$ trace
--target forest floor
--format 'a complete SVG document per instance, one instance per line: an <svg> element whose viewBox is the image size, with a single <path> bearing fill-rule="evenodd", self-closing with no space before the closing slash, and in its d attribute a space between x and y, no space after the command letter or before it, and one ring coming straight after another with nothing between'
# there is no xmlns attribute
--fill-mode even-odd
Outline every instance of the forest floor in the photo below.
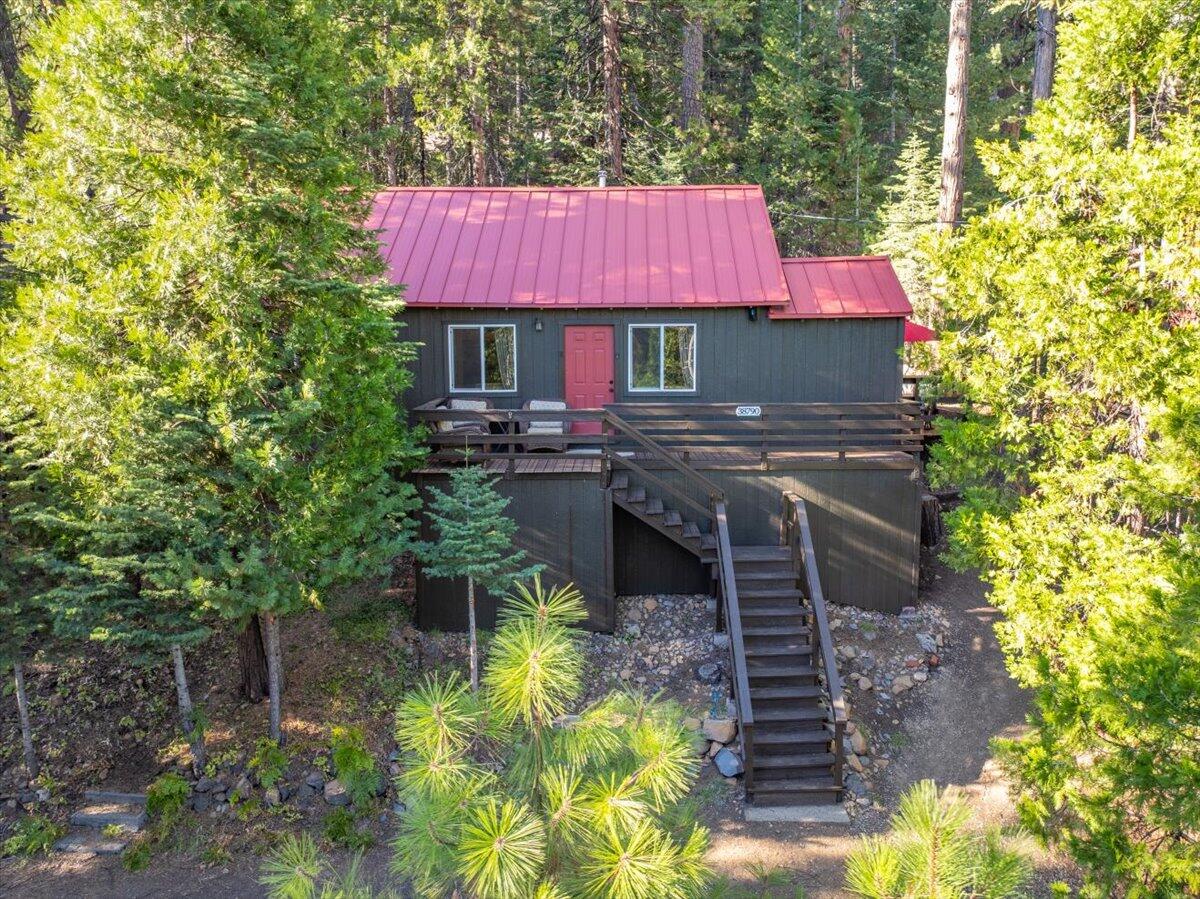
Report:
<svg viewBox="0 0 1200 899"><path fill-rule="evenodd" d="M850 686L851 716L869 738L851 825L750 824L743 820L739 788L706 764L695 792L712 835L709 860L726 885L754 896L792 897L801 886L809 897L842 897L844 860L861 835L882 832L904 788L926 777L962 790L972 804L978 825L1016 823L1008 788L990 759L989 740L1021 732L1029 700L1007 676L992 627L997 616L978 577L949 571L935 561L921 596L920 617L909 622L834 608L842 670ZM298 616L285 630L289 752L305 763L327 751L330 725L352 723L363 727L377 753L387 756L393 706L420 670L458 664L462 640L454 635L421 635L403 623L401 588L376 584L349 598L341 613ZM319 831L324 807L306 810L189 816L140 873L127 872L118 857L57 856L0 861L0 895L55 899L65 894L110 897L263 896L257 877L262 855L286 829ZM67 734L54 747L55 795L69 798L84 786L140 789L175 762L182 748L166 739L154 744L148 734L169 731L170 706L154 697L170 696L169 674L154 672L97 676L96 661L34 681L42 732ZM711 647L711 621L703 599L674 597L625 601L615 635L587 638L593 686L617 679L665 691L691 712L703 717L713 689L693 677L697 664L721 658ZM228 638L197 652L194 679L203 685L213 722L212 739L217 754L250 745L265 728L265 708L238 702L233 688L237 656ZM384 801L363 826L375 842L362 859L364 872L374 883L388 883L389 836L395 824ZM1069 862L1030 843L1038 878L1031 895L1048 897L1050 881L1076 881ZM68 698L81 682L97 695L107 695L106 677L127 685L120 707L96 704L87 715L71 714ZM918 630L946 636L937 667L913 668ZM894 680L928 670L911 688L892 693ZM340 870L349 853L334 849L329 860ZM71 805L63 800L50 811L64 817Z"/></svg>

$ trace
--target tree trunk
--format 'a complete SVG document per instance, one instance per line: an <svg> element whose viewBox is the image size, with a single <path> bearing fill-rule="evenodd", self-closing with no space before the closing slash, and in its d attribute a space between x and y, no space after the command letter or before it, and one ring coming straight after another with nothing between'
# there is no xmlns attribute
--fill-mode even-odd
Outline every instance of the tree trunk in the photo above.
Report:
<svg viewBox="0 0 1200 899"><path fill-rule="evenodd" d="M282 661L280 649L279 628L278 618L271 612L263 612L262 616L266 639L269 691L269 737L282 747L283 739L281 729L281 721Z"/></svg>
<svg viewBox="0 0 1200 899"><path fill-rule="evenodd" d="M40 772L40 764L34 746L29 711L29 707L22 660L14 660L13 665L16 698L20 723L24 756L27 772L31 780L37 777Z"/></svg>
<svg viewBox="0 0 1200 899"><path fill-rule="evenodd" d="M11 14L7 0L0 0L0 71L3 75L9 101L10 111L16 137L20 139L27 128L30 114L28 106L28 96L23 76L20 70L20 64Z"/></svg>
<svg viewBox="0 0 1200 899"><path fill-rule="evenodd" d="M471 688L473 692L477 692L479 686L476 618L475 585L473 578L468 577L468 621L469 643L469 669Z"/></svg>
<svg viewBox="0 0 1200 899"><path fill-rule="evenodd" d="M951 0L945 103L945 113L938 223L940 229L953 229L961 217L963 198L963 175L965 146L971 10L971 0Z"/></svg>
<svg viewBox="0 0 1200 899"><path fill-rule="evenodd" d="M1130 84L1129 91L1127 133L1127 149L1132 150L1135 146L1137 134L1138 120L1137 91L1136 86Z"/></svg>
<svg viewBox="0 0 1200 899"><path fill-rule="evenodd" d="M684 130L694 123L703 123L702 93L704 74L704 36L703 23L698 15L690 15L685 22L683 36L683 72L681 86L681 123Z"/></svg>
<svg viewBox="0 0 1200 899"><path fill-rule="evenodd" d="M191 700L182 650L178 644L172 644L171 649L178 704L182 728L191 748L193 772L199 777L206 763L206 748L203 730L197 726L194 715L194 708Z"/></svg>
<svg viewBox="0 0 1200 899"><path fill-rule="evenodd" d="M1031 93L1033 101L1048 99L1052 93L1056 53L1057 0L1044 0L1037 8L1036 25L1036 39Z"/></svg>
<svg viewBox="0 0 1200 899"><path fill-rule="evenodd" d="M471 113L473 177L475 186L488 186L489 182L486 158L486 136L482 111L476 110Z"/></svg>
<svg viewBox="0 0 1200 899"><path fill-rule="evenodd" d="M266 696L269 690L267 659L264 647L260 622L258 615L251 615L238 638L238 649L241 678L239 694L243 699L253 703L261 702Z"/></svg>
<svg viewBox="0 0 1200 899"><path fill-rule="evenodd" d="M852 90L855 86L854 36L852 18L856 11L856 0L838 0L836 11L836 17L842 87L847 90Z"/></svg>
<svg viewBox="0 0 1200 899"><path fill-rule="evenodd" d="M389 186L397 186L399 182L399 176L397 164L397 151L394 131L396 120L396 97L395 88L385 85L382 89L382 97L384 124L387 134L382 148L384 167L384 181Z"/></svg>
<svg viewBox="0 0 1200 899"><path fill-rule="evenodd" d="M620 33L617 12L613 5L621 0L601 0L601 18L603 51L602 55L605 97L605 110L604 123L606 146L612 179L618 182L624 181L621 115L621 102Z"/></svg>

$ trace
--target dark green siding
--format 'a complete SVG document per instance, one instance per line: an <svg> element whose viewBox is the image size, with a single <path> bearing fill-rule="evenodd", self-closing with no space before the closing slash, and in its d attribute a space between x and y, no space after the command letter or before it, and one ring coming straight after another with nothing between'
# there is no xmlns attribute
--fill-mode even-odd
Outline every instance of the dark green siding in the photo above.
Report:
<svg viewBox="0 0 1200 899"><path fill-rule="evenodd" d="M744 308L687 311L661 310L532 311L413 309L405 312L406 338L424 344L415 367L415 383L405 402L410 407L449 394L447 339L449 324L472 323L516 324L517 332L518 393L489 395L497 408L515 408L528 399L551 399L563 397L563 326L574 324L614 324L616 402L690 401L716 403L819 402L896 402L900 397L903 320L898 318L797 320L771 320L762 309L753 323ZM697 327L697 390L692 393L630 393L627 389L627 326L631 323L696 323Z"/></svg>
<svg viewBox="0 0 1200 899"><path fill-rule="evenodd" d="M528 554L528 560L547 565L542 578L549 585L573 583L583 592L589 612L589 628L611 631L613 624L613 595L609 539L611 509L607 496L595 478L543 477L500 479L497 483L498 492L512 499L506 513L519 524L514 543ZM418 626L460 631L466 628L466 582L427 578L418 570L417 587ZM477 591L477 618L480 627L491 628L495 622L497 601L484 591ZM425 501L429 485L448 491L447 475L420 475L413 478ZM422 515L420 539L431 540L434 536Z"/></svg>

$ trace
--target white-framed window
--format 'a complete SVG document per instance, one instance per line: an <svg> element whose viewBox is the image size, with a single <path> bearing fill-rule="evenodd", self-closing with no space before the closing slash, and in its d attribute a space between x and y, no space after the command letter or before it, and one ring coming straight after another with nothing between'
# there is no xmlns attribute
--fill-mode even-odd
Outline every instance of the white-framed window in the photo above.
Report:
<svg viewBox="0 0 1200 899"><path fill-rule="evenodd" d="M516 392L517 386L516 327L512 324L483 324L479 325L449 325L449 349L450 391L455 392Z"/></svg>
<svg viewBox="0 0 1200 899"><path fill-rule="evenodd" d="M628 383L630 392L694 392L696 388L696 324L665 323L661 324L630 324L628 334Z"/></svg>

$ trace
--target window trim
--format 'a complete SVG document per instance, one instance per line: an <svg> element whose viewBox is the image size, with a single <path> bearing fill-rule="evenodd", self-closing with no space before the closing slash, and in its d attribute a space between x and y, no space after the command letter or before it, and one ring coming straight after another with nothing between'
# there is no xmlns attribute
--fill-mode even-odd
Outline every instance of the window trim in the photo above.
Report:
<svg viewBox="0 0 1200 899"><path fill-rule="evenodd" d="M697 356L698 334L698 325L694 322L638 322L627 324L627 388L629 393L652 393L693 394L698 391L698 360ZM691 327L693 335L693 386L689 388L665 387L665 335L662 330L667 327ZM634 377L633 331L637 328L649 328L659 328L659 382L657 387L636 387Z"/></svg>
<svg viewBox="0 0 1200 899"><path fill-rule="evenodd" d="M519 361L517 341L517 327L515 323L489 322L476 324L472 323L449 324L447 332L448 356L448 392L454 394L517 394L519 385ZM489 328L508 328L512 333L513 357L513 387L509 389L487 387L486 374L486 355L484 331ZM454 330L476 330L480 336L479 358L481 377L481 387L477 388L455 387L455 361Z"/></svg>

